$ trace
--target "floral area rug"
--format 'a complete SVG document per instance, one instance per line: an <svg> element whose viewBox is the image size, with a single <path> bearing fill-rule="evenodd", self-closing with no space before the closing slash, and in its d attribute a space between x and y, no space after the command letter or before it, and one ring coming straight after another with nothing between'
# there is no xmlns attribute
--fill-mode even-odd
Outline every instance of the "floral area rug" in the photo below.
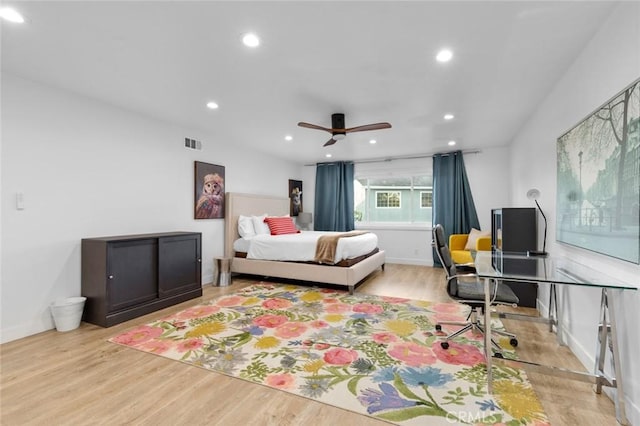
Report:
<svg viewBox="0 0 640 426"><path fill-rule="evenodd" d="M438 303L369 295L315 288L261 283L186 310L111 338L112 342L309 398L324 403L401 425L499 424L504 425L548 425L548 420L523 370L505 365L494 365L494 394L488 394L482 336L470 332L451 342L448 350L442 349L434 327L437 321L464 321L470 309L460 303ZM455 332L456 326L443 326L447 332Z"/></svg>

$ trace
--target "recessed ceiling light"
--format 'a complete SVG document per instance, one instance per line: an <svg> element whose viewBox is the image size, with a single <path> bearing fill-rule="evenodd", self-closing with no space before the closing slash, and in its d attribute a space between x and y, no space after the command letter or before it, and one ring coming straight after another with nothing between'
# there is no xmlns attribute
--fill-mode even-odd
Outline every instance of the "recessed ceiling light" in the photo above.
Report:
<svg viewBox="0 0 640 426"><path fill-rule="evenodd" d="M331 158L332 156L332 154L328 153L324 156L327 158Z"/></svg>
<svg viewBox="0 0 640 426"><path fill-rule="evenodd" d="M438 53L436 57L437 61L442 62L447 62L451 60L453 55L452 51L447 49L443 49L438 52Z"/></svg>
<svg viewBox="0 0 640 426"><path fill-rule="evenodd" d="M449 147L450 146L452 146L456 145L456 141L452 140L448 142Z"/></svg>
<svg viewBox="0 0 640 426"><path fill-rule="evenodd" d="M286 135L285 138L286 141L292 141L293 137L289 135Z"/></svg>
<svg viewBox="0 0 640 426"><path fill-rule="evenodd" d="M452 120L454 117L454 115L449 113L447 114L445 114L444 117L445 120Z"/></svg>
<svg viewBox="0 0 640 426"><path fill-rule="evenodd" d="M24 23L24 19L20 13L13 9L8 7L2 7L4 8L0 8L0 18L4 19L11 22L18 23Z"/></svg>
<svg viewBox="0 0 640 426"><path fill-rule="evenodd" d="M243 43L248 47L255 47L259 46L260 42L260 40L256 35L252 33L249 33L243 36Z"/></svg>
<svg viewBox="0 0 640 426"><path fill-rule="evenodd" d="M378 142L374 139L372 139L368 142L371 144L375 144Z"/></svg>
<svg viewBox="0 0 640 426"><path fill-rule="evenodd" d="M210 109L218 109L219 107L219 105L215 102L211 101L206 104L206 106Z"/></svg>

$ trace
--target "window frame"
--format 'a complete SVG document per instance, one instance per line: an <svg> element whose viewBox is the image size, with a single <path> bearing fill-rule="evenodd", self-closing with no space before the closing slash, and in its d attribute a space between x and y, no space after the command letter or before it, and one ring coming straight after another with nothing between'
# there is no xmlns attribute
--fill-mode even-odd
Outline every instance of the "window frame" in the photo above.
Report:
<svg viewBox="0 0 640 426"><path fill-rule="evenodd" d="M401 191L391 190L375 190L375 209L402 209L402 195ZM392 194L397 194L398 204L397 206L389 206L391 205L383 206L378 205L379 198L378 200L378 195L383 193ZM389 204L390 197L387 195L387 204Z"/></svg>
<svg viewBox="0 0 640 426"><path fill-rule="evenodd" d="M433 189L432 187L430 191L424 190L419 190L419 194L420 204L419 208L422 209L433 208ZM423 206L422 203L422 195L425 194L429 194L431 195L430 200L431 202L429 206Z"/></svg>

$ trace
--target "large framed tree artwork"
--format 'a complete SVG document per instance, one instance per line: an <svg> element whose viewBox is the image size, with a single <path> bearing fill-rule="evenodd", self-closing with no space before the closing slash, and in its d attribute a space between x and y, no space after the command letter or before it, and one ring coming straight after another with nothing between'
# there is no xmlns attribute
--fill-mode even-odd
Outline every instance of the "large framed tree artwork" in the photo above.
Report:
<svg viewBox="0 0 640 426"><path fill-rule="evenodd" d="M558 241L638 264L640 260L640 78L620 92L570 130L557 139L557 202L556 235Z"/></svg>

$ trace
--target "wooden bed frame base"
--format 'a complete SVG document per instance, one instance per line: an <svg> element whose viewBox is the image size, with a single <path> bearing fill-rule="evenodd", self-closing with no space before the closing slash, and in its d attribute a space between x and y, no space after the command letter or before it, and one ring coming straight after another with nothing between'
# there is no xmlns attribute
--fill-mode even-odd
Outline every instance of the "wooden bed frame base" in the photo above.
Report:
<svg viewBox="0 0 640 426"><path fill-rule="evenodd" d="M258 195L234 193L227 193L225 205L226 214L225 227L225 257L231 258L231 272L279 278L283 278L314 282L320 282L347 286L351 295L355 289L355 286L379 267L384 271L385 254L382 250L349 267L345 267L294 262L269 261L234 257L233 242L240 237L237 230L238 219L240 215L251 216L267 213L271 215L285 215L289 213L289 199Z"/></svg>

